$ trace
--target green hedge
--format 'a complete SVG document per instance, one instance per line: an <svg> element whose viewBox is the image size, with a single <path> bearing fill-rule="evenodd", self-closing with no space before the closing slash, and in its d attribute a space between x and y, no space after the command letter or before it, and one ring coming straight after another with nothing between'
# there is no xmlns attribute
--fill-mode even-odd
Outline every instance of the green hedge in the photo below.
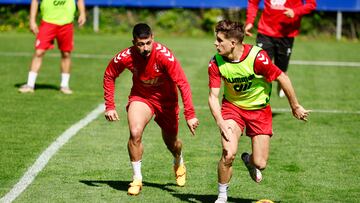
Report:
<svg viewBox="0 0 360 203"><path fill-rule="evenodd" d="M100 7L100 33L124 33L130 31L133 25L139 22L145 22L151 25L158 34L201 36L213 33L213 28L217 21L221 19L226 18L234 20L245 21L246 13L245 9L153 9L125 8L121 7ZM335 36L336 28L336 12L314 12L313 14L305 16L302 21L301 34L312 37L323 36ZM15 31L24 32L29 30L28 15L29 17L29 6L3 5L0 8L0 32ZM343 37L354 39L359 39L360 35L360 13L343 13ZM79 32L89 33L93 32L93 8L87 7L87 22L84 28L76 30Z"/></svg>

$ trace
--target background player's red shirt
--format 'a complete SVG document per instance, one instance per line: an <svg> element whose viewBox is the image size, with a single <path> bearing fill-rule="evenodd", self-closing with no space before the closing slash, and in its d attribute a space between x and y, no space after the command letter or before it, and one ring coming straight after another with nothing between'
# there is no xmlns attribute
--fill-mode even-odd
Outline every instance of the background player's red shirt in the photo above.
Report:
<svg viewBox="0 0 360 203"><path fill-rule="evenodd" d="M298 35L301 22L301 17L306 14L308 14L316 8L316 0L305 0L305 4L302 0L264 0L265 6L259 21L258 26L258 33L260 33L272 37L294 37ZM256 17L260 0L248 0L248 4L246 24L252 23L253 24ZM293 9L295 15L294 18L290 18L283 14L285 10L284 11L284 7Z"/></svg>
<svg viewBox="0 0 360 203"><path fill-rule="evenodd" d="M168 48L158 43L154 42L150 56L145 59L144 57L140 55L134 46L131 47L119 52L109 63L104 74L104 95L106 110L110 110L115 109L114 95L115 85L115 79L126 69L130 70L133 74L132 80L133 84L130 94L130 96L138 96L146 99L160 106L169 106L178 105L178 98L177 87L179 88L184 106L184 113L186 120L196 117L192 101L190 86L180 64Z"/></svg>
<svg viewBox="0 0 360 203"><path fill-rule="evenodd" d="M271 60L267 54L265 50L261 50L257 55L256 59L254 63L254 71L257 75L261 75L265 77L265 79L269 82L271 82L277 78L282 72L275 64L273 64ZM208 71L209 77L209 88L220 88L221 86L221 76L219 68L214 58L216 58L214 56L213 58L209 63L209 67ZM250 51L252 47L252 45L246 44L244 44L244 50L239 62L243 61L246 58Z"/></svg>

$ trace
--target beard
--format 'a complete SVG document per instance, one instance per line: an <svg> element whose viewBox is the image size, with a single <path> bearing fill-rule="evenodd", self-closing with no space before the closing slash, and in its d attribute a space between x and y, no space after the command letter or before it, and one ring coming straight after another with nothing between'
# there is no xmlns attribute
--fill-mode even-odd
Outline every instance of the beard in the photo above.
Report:
<svg viewBox="0 0 360 203"><path fill-rule="evenodd" d="M150 51L149 50L144 50L141 54L143 57L147 57L149 55Z"/></svg>

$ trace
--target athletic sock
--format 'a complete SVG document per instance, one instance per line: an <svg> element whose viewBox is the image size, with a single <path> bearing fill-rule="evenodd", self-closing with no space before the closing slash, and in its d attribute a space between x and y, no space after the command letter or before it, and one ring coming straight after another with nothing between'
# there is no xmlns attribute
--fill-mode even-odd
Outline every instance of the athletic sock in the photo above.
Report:
<svg viewBox="0 0 360 203"><path fill-rule="evenodd" d="M174 165L179 165L183 164L184 160L183 162L183 158L182 151L178 159L177 160L175 156L174 158L174 162L173 160Z"/></svg>
<svg viewBox="0 0 360 203"><path fill-rule="evenodd" d="M69 87L69 83L70 75L69 73L62 73L61 76L61 82L60 87Z"/></svg>
<svg viewBox="0 0 360 203"><path fill-rule="evenodd" d="M34 88L36 80L38 73L30 71L29 70L28 77L27 85L33 88Z"/></svg>
<svg viewBox="0 0 360 203"><path fill-rule="evenodd" d="M222 197L226 199L227 199L228 183L223 184L219 183L218 184L218 189L219 193L218 197Z"/></svg>
<svg viewBox="0 0 360 203"><path fill-rule="evenodd" d="M133 170L133 180L142 180L141 167L141 160L135 162L131 162Z"/></svg>

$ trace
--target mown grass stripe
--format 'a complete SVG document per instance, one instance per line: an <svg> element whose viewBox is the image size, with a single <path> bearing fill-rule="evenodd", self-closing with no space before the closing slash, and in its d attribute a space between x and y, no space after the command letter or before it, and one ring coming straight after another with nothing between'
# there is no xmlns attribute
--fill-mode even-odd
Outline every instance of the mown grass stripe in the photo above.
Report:
<svg viewBox="0 0 360 203"><path fill-rule="evenodd" d="M65 131L40 155L32 166L28 169L20 180L5 196L0 199L0 202L9 203L15 200L33 181L38 174L46 165L54 154L65 144L80 130L97 118L104 110L104 104L100 104L99 106L89 113L86 117L82 119L78 122L73 125Z"/></svg>

